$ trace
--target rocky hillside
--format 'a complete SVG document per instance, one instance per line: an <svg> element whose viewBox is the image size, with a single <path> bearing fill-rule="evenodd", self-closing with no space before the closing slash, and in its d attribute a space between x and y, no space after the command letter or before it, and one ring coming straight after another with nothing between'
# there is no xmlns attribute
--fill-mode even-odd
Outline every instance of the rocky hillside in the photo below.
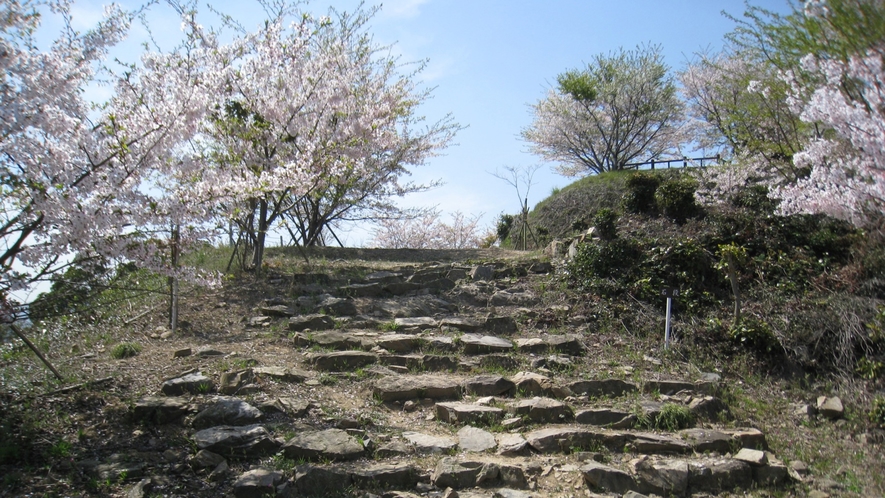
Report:
<svg viewBox="0 0 885 498"><path fill-rule="evenodd" d="M175 333L163 329L163 313L147 311L154 300L120 312L118 319L84 326L52 344L50 357L75 384L51 385L32 382L45 376L36 361L23 351L6 354L3 365L0 496L383 496L387 497L758 496L871 496L883 493L881 436L862 428L833 392L818 398L813 391L786 391L772 379L748 379L747 372L728 364L706 371L673 347L668 350L630 335L600 334L583 310L583 296L569 295L548 259L505 251L444 252L329 251L309 264L276 258L266 278L241 277L228 282L220 292L190 295L182 305L183 328Z"/></svg>

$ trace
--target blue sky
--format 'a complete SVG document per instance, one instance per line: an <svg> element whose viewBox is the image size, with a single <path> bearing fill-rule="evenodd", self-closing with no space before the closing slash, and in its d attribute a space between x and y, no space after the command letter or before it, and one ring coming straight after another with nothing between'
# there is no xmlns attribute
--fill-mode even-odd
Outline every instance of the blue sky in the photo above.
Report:
<svg viewBox="0 0 885 498"><path fill-rule="evenodd" d="M431 122L451 113L455 121L466 127L456 136L455 145L414 172L413 180L424 182L440 178L446 184L438 189L404 199L404 206L437 206L445 212L484 213L483 223L492 226L500 213L516 213L520 209L516 194L510 186L488 173L504 166L522 167L540 163L540 159L530 153L518 134L532 122L529 105L544 97L559 72L584 66L595 55L648 43L661 45L667 62L674 72L680 70L696 51L721 49L724 35L734 28L734 23L722 15L722 10L739 17L745 9L743 0L547 0L387 0L369 26L378 44L394 44L393 51L405 61L430 60L420 78L426 86L434 87L433 98L423 106L422 112ZM547 196L553 188L566 186L573 180L556 175L546 165L534 175L536 183L529 197L530 207ZM236 17L249 29L261 22L260 9L249 2L211 2L215 8ZM150 19L157 40L175 38L179 24L169 8L155 8ZM86 26L98 19L103 1L74 1L74 22ZM331 4L338 10L353 11L359 1L311 1L306 8L317 14L325 14ZM784 14L791 9L786 0L757 0L752 3ZM343 238L348 245L362 245L369 239L364 232L357 231ZM122 59L131 54L143 33L135 29L128 46L121 47Z"/></svg>

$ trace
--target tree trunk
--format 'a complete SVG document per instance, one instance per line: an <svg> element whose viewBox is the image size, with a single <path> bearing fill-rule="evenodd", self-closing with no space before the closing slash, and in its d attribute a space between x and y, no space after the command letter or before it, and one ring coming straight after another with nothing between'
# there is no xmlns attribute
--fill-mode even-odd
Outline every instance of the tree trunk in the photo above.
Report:
<svg viewBox="0 0 885 498"><path fill-rule="evenodd" d="M178 225L173 225L171 233L171 263L173 270L173 274L168 279L170 298L170 310L169 314L170 320L169 324L170 329L173 333L177 330L179 307L179 279L174 274L179 265L180 237L180 229Z"/></svg>
<svg viewBox="0 0 885 498"><path fill-rule="evenodd" d="M263 261L263 254L265 246L267 228L267 218L268 204L266 199L261 199L259 202L258 228L256 236L256 241L253 250L252 264L251 265L257 275L261 273L261 268Z"/></svg>

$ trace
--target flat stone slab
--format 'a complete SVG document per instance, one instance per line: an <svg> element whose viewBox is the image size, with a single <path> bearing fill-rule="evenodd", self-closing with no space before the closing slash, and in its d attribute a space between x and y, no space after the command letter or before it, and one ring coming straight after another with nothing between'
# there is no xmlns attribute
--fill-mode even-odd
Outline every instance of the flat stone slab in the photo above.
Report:
<svg viewBox="0 0 885 498"><path fill-rule="evenodd" d="M513 306L532 307L536 305L540 302L539 298L532 292L515 289L506 289L497 292L490 297L489 302L489 306Z"/></svg>
<svg viewBox="0 0 885 498"><path fill-rule="evenodd" d="M299 332L293 338L294 345L300 347L317 346L321 348L336 350L355 350L363 348L363 343L361 339L355 337L350 334L334 331L319 331L307 333Z"/></svg>
<svg viewBox="0 0 885 498"><path fill-rule="evenodd" d="M520 372L510 379L516 386L517 393L527 396L543 396L553 394L554 385L550 378L542 375L530 372Z"/></svg>
<svg viewBox="0 0 885 498"><path fill-rule="evenodd" d="M197 429L203 429L215 426L226 425L231 426L254 425L261 419L263 415L261 411L243 400L235 398L219 397L210 405L195 416L192 422L192 426Z"/></svg>
<svg viewBox="0 0 885 498"><path fill-rule="evenodd" d="M477 334L464 334L460 339L464 349L464 354L483 354L503 352L507 352L512 351L514 346L512 342L508 340L492 336L481 336Z"/></svg>
<svg viewBox="0 0 885 498"><path fill-rule="evenodd" d="M439 461L431 477L431 482L435 486L442 489L451 488L458 489L476 486L479 478L484 466L483 462L463 462L447 456Z"/></svg>
<svg viewBox="0 0 885 498"><path fill-rule="evenodd" d="M497 436L497 445L498 449L497 453L504 456L516 456L524 454L528 449L528 442L519 433L502 433Z"/></svg>
<svg viewBox="0 0 885 498"><path fill-rule="evenodd" d="M734 439L725 433L707 429L695 428L693 429L687 429L679 432L679 437L691 446L694 451L698 453L705 453L710 452L724 455L733 451L735 443Z"/></svg>
<svg viewBox="0 0 885 498"><path fill-rule="evenodd" d="M274 411L284 413L292 417L297 418L304 417L313 406L310 401L289 397L281 397L276 399L266 402L259 406L259 409L263 411Z"/></svg>
<svg viewBox="0 0 885 498"><path fill-rule="evenodd" d="M440 376L423 375L425 376L388 376L377 380L373 392L374 396L384 402L391 401L407 400L419 398L442 399L455 399L460 398L461 388L460 384L454 380Z"/></svg>
<svg viewBox="0 0 885 498"><path fill-rule="evenodd" d="M588 409L579 411L575 415L575 423L599 426L610 426L613 428L627 428L632 426L636 419L632 413L608 408L601 408L597 409Z"/></svg>
<svg viewBox="0 0 885 498"><path fill-rule="evenodd" d="M639 487L632 475L624 471L596 462L589 462L579 469L585 482L591 491L595 491L607 493L615 493L619 495L638 490Z"/></svg>
<svg viewBox="0 0 885 498"><path fill-rule="evenodd" d="M636 479L643 491L661 496L683 496L687 495L690 472L688 462L680 460L662 460L643 457L633 462Z"/></svg>
<svg viewBox="0 0 885 498"><path fill-rule="evenodd" d="M268 469L259 468L248 471L239 476L233 485L233 493L236 498L249 498L276 494L276 486L284 480L284 473Z"/></svg>
<svg viewBox="0 0 885 498"><path fill-rule="evenodd" d="M466 392L474 394L478 396L490 396L511 395L515 394L516 388L515 383L501 376L493 375L482 375L468 379L464 384L464 388Z"/></svg>
<svg viewBox="0 0 885 498"><path fill-rule="evenodd" d="M448 453L458 447L456 442L453 438L435 436L411 431L403 432L403 437L414 446L416 452L422 454L437 454Z"/></svg>
<svg viewBox="0 0 885 498"><path fill-rule="evenodd" d="M274 366L269 366L265 367L255 367L252 369L254 374L260 377L270 378L278 381L292 383L300 383L311 377L309 373L301 370L284 367Z"/></svg>
<svg viewBox="0 0 885 498"><path fill-rule="evenodd" d="M572 335L550 335L545 340L549 350L556 353L578 356L583 355L585 349L580 336Z"/></svg>
<svg viewBox="0 0 885 498"><path fill-rule="evenodd" d="M617 397L633 393L638 392L638 388L636 384L618 379L604 379L602 380L582 380L573 382L567 386L575 395L585 395L591 397Z"/></svg>
<svg viewBox="0 0 885 498"><path fill-rule="evenodd" d="M745 490L750 489L753 483L753 474L750 465L745 462L728 458L709 458L699 461L689 461L690 470L689 487L694 494L703 492L717 494L739 488Z"/></svg>
<svg viewBox="0 0 885 498"><path fill-rule="evenodd" d="M388 334L378 337L375 341L376 345L387 350L399 353L408 352L416 348L419 342L418 336L409 334Z"/></svg>
<svg viewBox="0 0 885 498"><path fill-rule="evenodd" d="M437 418L443 422L455 424L468 424L489 425L502 419L504 412L502 409L493 407L480 405L457 402L436 403L436 410Z"/></svg>
<svg viewBox="0 0 885 498"><path fill-rule="evenodd" d="M309 314L311 315L295 316L289 319L288 326L288 330L299 332L309 329L314 331L334 329L335 325L334 319L330 316L318 314Z"/></svg>
<svg viewBox="0 0 885 498"><path fill-rule="evenodd" d="M339 351L337 352L316 354L310 357L309 361L317 370L339 372L352 371L362 367L376 363L378 359L377 355L373 353L362 351Z"/></svg>
<svg viewBox="0 0 885 498"><path fill-rule="evenodd" d="M404 317L402 318L395 318L394 323L397 328L426 330L438 328L439 322L435 319L431 317Z"/></svg>
<svg viewBox="0 0 885 498"><path fill-rule="evenodd" d="M137 401L133 409L133 418L138 421L143 421L156 424L163 424L175 421L181 417L194 410L194 408L186 398L176 397L147 396L142 398Z"/></svg>
<svg viewBox="0 0 885 498"><path fill-rule="evenodd" d="M356 459L364 455L364 447L352 436L342 429L328 429L321 431L310 431L299 434L289 440L283 445L282 450L287 457L297 460L304 459L313 461L320 460L336 461Z"/></svg>
<svg viewBox="0 0 885 498"><path fill-rule="evenodd" d="M403 488L408 489L414 488L417 483L421 473L419 469L412 465L408 464L387 464L369 463L371 464L359 465L349 469L350 479L358 486L363 486L375 489Z"/></svg>
<svg viewBox="0 0 885 498"><path fill-rule="evenodd" d="M541 453L570 452L575 449L598 448L600 445L613 451L623 451L627 438L623 433L603 430L596 430L588 428L568 426L560 426L556 427L547 427L527 433L524 437L532 448Z"/></svg>
<svg viewBox="0 0 885 498"><path fill-rule="evenodd" d="M186 393L195 394L204 394L212 391L215 387L214 382L209 378L198 372L196 372L162 382L161 389L162 393L168 396L178 396Z"/></svg>
<svg viewBox="0 0 885 498"><path fill-rule="evenodd" d="M844 408L840 398L838 397L833 397L821 396L817 398L816 405L818 413L827 418L833 420L841 418L844 414Z"/></svg>
<svg viewBox="0 0 885 498"><path fill-rule="evenodd" d="M447 317L449 318L444 318L439 322L439 326L443 328L447 327L466 332L474 332L478 330L482 327L484 322L477 319L464 317Z"/></svg>
<svg viewBox="0 0 885 498"><path fill-rule="evenodd" d="M681 391L695 391L696 387L695 383L675 380L651 380L645 382L643 385L643 392L648 394L653 393L657 393L663 395L673 395Z"/></svg>
<svg viewBox="0 0 885 498"><path fill-rule="evenodd" d="M540 338L516 338L514 341L516 349L522 353L533 353L537 354L546 352L548 348L547 342Z"/></svg>
<svg viewBox="0 0 885 498"><path fill-rule="evenodd" d="M495 437L490 433L479 428L468 425L462 428L457 432L458 440L458 446L462 451L477 452L483 452L495 449L497 444Z"/></svg>
<svg viewBox="0 0 885 498"><path fill-rule="evenodd" d="M567 405L559 401L553 399L540 397L535 397L530 399L523 399L518 401L510 406L509 410L518 415L526 416L534 422L541 423L565 423L571 420L574 416L571 408Z"/></svg>
<svg viewBox="0 0 885 498"><path fill-rule="evenodd" d="M229 458L248 458L268 456L276 453L279 449L279 443L273 439L265 428L259 425L237 427L231 426L219 426L201 430L194 434L193 438L198 448L207 450Z"/></svg>
<svg viewBox="0 0 885 498"><path fill-rule="evenodd" d="M644 454L667 454L672 453L677 454L688 453L692 450L691 446L676 438L664 435L649 433L631 433L624 434L629 446L634 452Z"/></svg>

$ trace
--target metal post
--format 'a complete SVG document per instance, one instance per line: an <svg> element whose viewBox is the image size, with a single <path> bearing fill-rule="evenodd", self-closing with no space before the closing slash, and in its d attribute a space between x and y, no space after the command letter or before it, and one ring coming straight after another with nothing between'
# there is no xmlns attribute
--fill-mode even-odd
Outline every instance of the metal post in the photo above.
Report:
<svg viewBox="0 0 885 498"><path fill-rule="evenodd" d="M655 161L653 158L650 163L651 167L651 170L654 170L655 168Z"/></svg>
<svg viewBox="0 0 885 498"><path fill-rule="evenodd" d="M664 350L668 349L670 340L671 320L671 315L672 297L667 296L666 313L665 338Z"/></svg>

